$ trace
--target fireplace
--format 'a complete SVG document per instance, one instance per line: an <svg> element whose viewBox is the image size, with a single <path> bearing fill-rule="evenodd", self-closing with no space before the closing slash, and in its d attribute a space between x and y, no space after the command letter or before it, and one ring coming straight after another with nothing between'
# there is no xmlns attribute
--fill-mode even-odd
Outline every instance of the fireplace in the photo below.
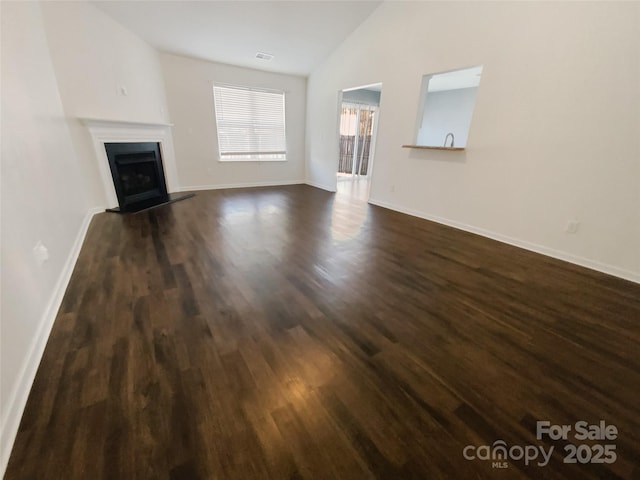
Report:
<svg viewBox="0 0 640 480"><path fill-rule="evenodd" d="M155 142L146 142L142 143L104 143L119 205L119 208L111 210L122 212L134 212L167 202L169 198L166 186L160 144Z"/></svg>
<svg viewBox="0 0 640 480"><path fill-rule="evenodd" d="M92 118L79 118L87 127L92 138L97 164L103 184L106 202L106 211L120 213L137 212L193 197L194 193L174 193L179 190L170 123L152 123Z"/></svg>

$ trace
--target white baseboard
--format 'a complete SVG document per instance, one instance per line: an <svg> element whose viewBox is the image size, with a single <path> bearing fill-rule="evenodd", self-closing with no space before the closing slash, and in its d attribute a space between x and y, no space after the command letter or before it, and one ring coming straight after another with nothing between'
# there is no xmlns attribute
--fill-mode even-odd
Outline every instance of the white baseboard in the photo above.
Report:
<svg viewBox="0 0 640 480"><path fill-rule="evenodd" d="M307 181L303 182L310 186L324 190L331 192L336 192L336 188L333 186L327 186L323 184L318 183L307 180Z"/></svg>
<svg viewBox="0 0 640 480"><path fill-rule="evenodd" d="M73 245L57 281L48 303L40 319L39 326L30 346L26 362L20 366L19 382L10 395L6 409L0 425L0 479L4 475L31 388L54 322L61 304L87 232L94 214L104 212L104 208L93 208L87 212L83 220Z"/></svg>
<svg viewBox="0 0 640 480"><path fill-rule="evenodd" d="M201 185L193 186L185 186L177 188L175 192L199 191L206 190L228 189L239 188L261 187L280 186L304 184L304 180L288 180L284 181L275 181L255 182L251 182L228 184Z"/></svg>
<svg viewBox="0 0 640 480"><path fill-rule="evenodd" d="M435 222L489 238L521 248L591 269L637 283L640 283L640 273L630 271L614 266L606 264L547 247L480 228L444 218L409 209L390 203L373 199L369 199L369 203L378 206Z"/></svg>

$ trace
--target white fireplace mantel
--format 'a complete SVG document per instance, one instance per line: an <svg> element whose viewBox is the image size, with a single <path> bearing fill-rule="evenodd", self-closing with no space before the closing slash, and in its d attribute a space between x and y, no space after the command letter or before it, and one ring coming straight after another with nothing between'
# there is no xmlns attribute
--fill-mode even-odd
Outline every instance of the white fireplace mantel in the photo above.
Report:
<svg viewBox="0 0 640 480"><path fill-rule="evenodd" d="M118 202L106 152L104 143L121 142L126 143L139 142L159 142L160 146L168 193L176 192L179 188L171 130L172 124L164 123L152 123L105 119L80 117L79 120L86 125L91 135L106 196L108 203L108 207L112 208L118 206Z"/></svg>

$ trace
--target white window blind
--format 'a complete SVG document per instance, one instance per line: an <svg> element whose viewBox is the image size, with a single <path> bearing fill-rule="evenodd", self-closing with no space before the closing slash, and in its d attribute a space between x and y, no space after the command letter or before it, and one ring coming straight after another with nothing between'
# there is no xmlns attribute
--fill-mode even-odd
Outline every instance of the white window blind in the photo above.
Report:
<svg viewBox="0 0 640 480"><path fill-rule="evenodd" d="M214 98L220 159L224 161L262 160L286 160L285 113L285 92L245 87L215 84L214 89Z"/></svg>

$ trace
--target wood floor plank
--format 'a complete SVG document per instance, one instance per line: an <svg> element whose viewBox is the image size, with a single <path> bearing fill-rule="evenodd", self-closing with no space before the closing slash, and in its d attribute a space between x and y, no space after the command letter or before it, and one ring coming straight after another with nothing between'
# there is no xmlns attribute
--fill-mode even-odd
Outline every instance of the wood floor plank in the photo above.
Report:
<svg viewBox="0 0 640 480"><path fill-rule="evenodd" d="M133 215L100 214L94 217L52 331L28 401L5 476L6 480L46 478L83 479L333 479L542 478L555 479L640 478L640 285L431 222L370 205L356 199L302 186L206 191L186 200ZM618 427L615 463L564 464L565 446L578 440L536 439L536 421L558 424L605 421ZM465 460L464 447L491 445L501 439L509 445L554 447L548 466L508 458L506 469L495 468L490 460Z"/></svg>

